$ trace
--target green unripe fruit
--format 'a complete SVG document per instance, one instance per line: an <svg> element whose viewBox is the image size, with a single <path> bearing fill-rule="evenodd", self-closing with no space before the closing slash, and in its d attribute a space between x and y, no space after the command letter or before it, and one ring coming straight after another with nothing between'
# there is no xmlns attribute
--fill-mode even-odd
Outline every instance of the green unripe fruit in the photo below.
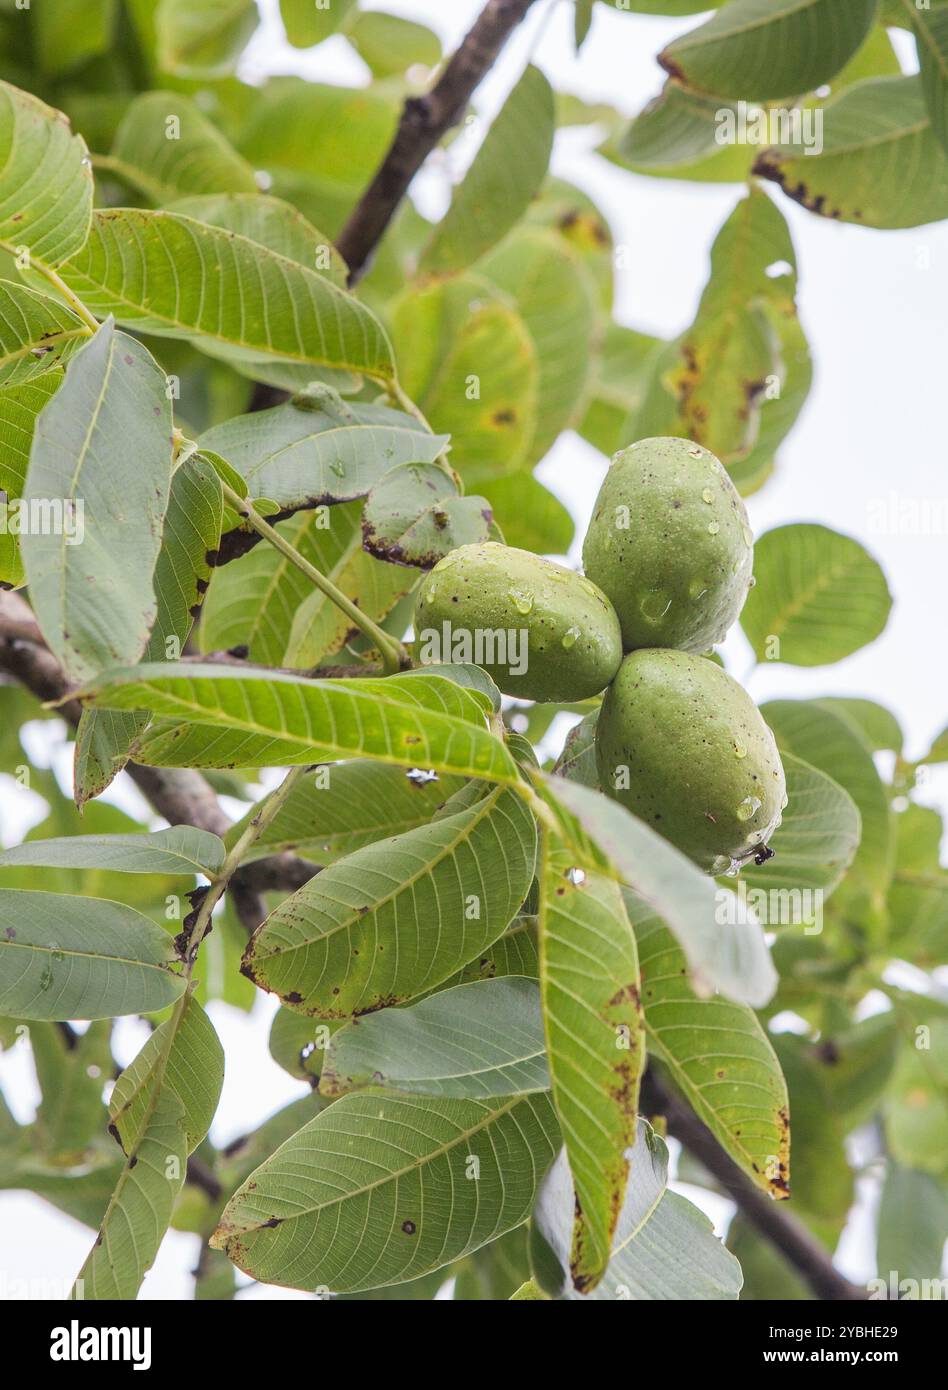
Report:
<svg viewBox="0 0 948 1390"><path fill-rule="evenodd" d="M660 647L702 652L722 640L742 609L752 578L753 540L744 503L720 462L708 450L681 438L655 438L639 441L615 456L601 488L583 548L584 571L612 601L619 616L625 648Z"/></svg>
<svg viewBox="0 0 948 1390"><path fill-rule="evenodd" d="M774 736L745 690L710 659L674 650L642 649L627 655L603 702L596 735L596 757L601 787L707 871L718 874L755 855L760 855L781 819L786 800L785 774Z"/></svg>
<svg viewBox="0 0 948 1390"><path fill-rule="evenodd" d="M442 559L421 583L415 606L416 655L423 664L438 662L472 662L488 672L503 693L539 701L576 701L597 694L611 681L623 659L619 621L610 602L590 580L566 568L522 550L489 542L461 546Z"/></svg>

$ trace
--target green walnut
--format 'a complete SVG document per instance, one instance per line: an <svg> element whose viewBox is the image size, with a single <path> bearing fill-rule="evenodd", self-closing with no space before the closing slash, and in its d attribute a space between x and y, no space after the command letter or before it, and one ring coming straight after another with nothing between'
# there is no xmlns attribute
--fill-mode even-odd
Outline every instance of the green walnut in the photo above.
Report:
<svg viewBox="0 0 948 1390"><path fill-rule="evenodd" d="M459 547L439 562L421 584L415 607L416 654L421 664L470 662L487 670L503 693L539 701L576 701L597 694L612 680L623 657L618 618L609 600L587 577L522 550L488 541Z"/></svg>
<svg viewBox="0 0 948 1390"><path fill-rule="evenodd" d="M674 650L642 649L627 655L603 702L596 735L596 760L602 788L710 873L720 874L752 857L761 862L770 857L765 846L779 823L787 799L784 770L773 734L745 690L710 659Z"/></svg>
<svg viewBox="0 0 948 1390"><path fill-rule="evenodd" d="M752 580L753 540L744 503L719 460L705 448L681 438L650 438L635 443L615 456L600 490L582 552L585 572L611 600L619 614L625 650L658 646L702 653L721 640L740 613Z"/></svg>

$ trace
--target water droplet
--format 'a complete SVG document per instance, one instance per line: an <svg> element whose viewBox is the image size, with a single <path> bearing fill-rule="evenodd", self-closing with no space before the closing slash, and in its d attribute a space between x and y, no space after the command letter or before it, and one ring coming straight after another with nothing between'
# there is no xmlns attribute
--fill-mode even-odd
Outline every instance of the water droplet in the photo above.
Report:
<svg viewBox="0 0 948 1390"><path fill-rule="evenodd" d="M749 583L749 588L752 588L756 586L757 582L756 576L751 576Z"/></svg>
<svg viewBox="0 0 948 1390"><path fill-rule="evenodd" d="M712 521L707 527L708 533L713 536L718 534L720 530L720 525L716 522Z"/></svg>
<svg viewBox="0 0 948 1390"><path fill-rule="evenodd" d="M586 881L586 873L582 868L576 867L571 867L567 872L566 876L571 883L575 886L580 886Z"/></svg>
<svg viewBox="0 0 948 1390"><path fill-rule="evenodd" d="M567 629L562 638L561 644L563 648L568 650L572 648L581 635L581 629L574 625Z"/></svg>
<svg viewBox="0 0 948 1390"><path fill-rule="evenodd" d="M746 545L752 548L754 539L752 530L748 525L744 524L742 526L742 535Z"/></svg>
<svg viewBox="0 0 948 1390"><path fill-rule="evenodd" d="M435 584L431 583L426 590L425 601L431 603L435 601L437 594L437 588Z"/></svg>
<svg viewBox="0 0 948 1390"><path fill-rule="evenodd" d="M39 984L42 991L48 990L51 986L53 982L53 975L50 965L46 963L40 977Z"/></svg>
<svg viewBox="0 0 948 1390"><path fill-rule="evenodd" d="M747 755L747 748L745 744L736 738L733 742L735 756L739 759L744 759Z"/></svg>
<svg viewBox="0 0 948 1390"><path fill-rule="evenodd" d="M745 822L750 820L760 809L762 804L760 799L756 797L746 797L739 805L736 809L736 813L738 820Z"/></svg>
<svg viewBox="0 0 948 1390"><path fill-rule="evenodd" d="M713 494L710 488L705 488L702 493L702 499L707 504L713 503Z"/></svg>
<svg viewBox="0 0 948 1390"><path fill-rule="evenodd" d="M337 459L330 462L329 467L334 476L341 477L345 476L345 467L341 460Z"/></svg>
<svg viewBox="0 0 948 1390"><path fill-rule="evenodd" d="M513 600L517 612L523 615L529 614L534 606L534 600L532 595L523 591L511 589L508 592L509 597Z"/></svg>
<svg viewBox="0 0 948 1390"><path fill-rule="evenodd" d="M708 586L707 581L697 577L690 581L688 590L689 596L693 599L697 599L707 592Z"/></svg>
<svg viewBox="0 0 948 1390"><path fill-rule="evenodd" d="M733 863L732 859L726 855L718 855L713 859L710 872L714 876L724 875L730 873Z"/></svg>
<svg viewBox="0 0 948 1390"><path fill-rule="evenodd" d="M788 796L784 795L782 799L781 806L781 810L785 809L789 805L789 800Z"/></svg>
<svg viewBox="0 0 948 1390"><path fill-rule="evenodd" d="M639 606L640 612L647 622L657 624L663 618L670 608L672 600L669 594L663 590L655 590L647 593L640 599Z"/></svg>

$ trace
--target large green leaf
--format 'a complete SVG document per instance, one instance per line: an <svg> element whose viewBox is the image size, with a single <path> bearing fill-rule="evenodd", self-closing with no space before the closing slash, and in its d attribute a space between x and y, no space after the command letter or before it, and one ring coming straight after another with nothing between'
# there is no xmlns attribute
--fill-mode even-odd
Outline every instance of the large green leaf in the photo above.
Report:
<svg viewBox="0 0 948 1390"><path fill-rule="evenodd" d="M788 1195L790 1136L787 1091L774 1050L753 1011L718 996L699 998L684 975L685 958L679 945L651 908L634 894L626 893L625 900L637 939L642 980L642 997L649 1054L662 1062L689 1103L734 1160L758 1186L779 1198Z"/></svg>
<svg viewBox="0 0 948 1390"><path fill-rule="evenodd" d="M484 483L495 522L508 544L540 554L567 555L575 534L575 524L569 511L559 499L530 473L522 470L515 473L485 478Z"/></svg>
<svg viewBox="0 0 948 1390"><path fill-rule="evenodd" d="M866 899L877 913L882 910L893 867L894 837L888 799L871 754L858 728L831 704L824 706L820 701L769 701L762 706L762 713L773 729L782 753L789 752L822 771L848 793L858 809L861 822L860 842L848 873L836 890L838 901L856 905Z"/></svg>
<svg viewBox="0 0 948 1390"><path fill-rule="evenodd" d="M777 911L758 912L763 923L774 929L781 926L798 926L813 920L811 914L842 880L858 849L861 836L861 815L851 795L826 774L785 751L783 757L789 801L780 826L768 843L776 857L759 867L752 860L742 868L739 883L768 895L764 901L774 905ZM805 897L806 890L819 890L823 898Z"/></svg>
<svg viewBox="0 0 948 1390"><path fill-rule="evenodd" d="M137 911L114 902L43 892L0 889L0 1015L45 1020L93 1019L156 1011L173 1001L184 989L184 979L171 968L176 958L172 937Z"/></svg>
<svg viewBox="0 0 948 1390"><path fill-rule="evenodd" d="M497 787L462 811L435 819L431 824L363 848L329 866L273 911L247 945L242 970L262 988L276 993L286 1005L324 1019L353 1017L413 998L450 977L501 935L525 900L535 872L536 826L528 806L517 793Z"/></svg>
<svg viewBox="0 0 948 1390"><path fill-rule="evenodd" d="M422 254L419 270L423 274L442 275L466 269L495 244L520 220L536 193L548 169L555 127L553 91L544 75L531 64L516 84L485 138L467 174L455 190L451 205Z"/></svg>
<svg viewBox="0 0 948 1390"><path fill-rule="evenodd" d="M91 1158L96 1139L103 1131L107 1116L103 1102L103 1084L114 1067L110 1046L111 1019L92 1024L81 1036L67 1037L58 1025L34 1023L29 1027L29 1042L42 1095L31 1137L34 1150L67 1166L79 1165Z"/></svg>
<svg viewBox="0 0 948 1390"><path fill-rule="evenodd" d="M40 3L33 7L28 6L32 20L36 54L40 68L46 74L64 74L109 50L117 8L117 0L57 0L54 4Z"/></svg>
<svg viewBox="0 0 948 1390"><path fill-rule="evenodd" d="M653 362L665 345L662 340L636 331L610 320L606 325L600 358L597 363L586 415L579 427L580 433L591 444L609 457L627 445L634 437L631 421L642 402L648 385Z"/></svg>
<svg viewBox="0 0 948 1390"><path fill-rule="evenodd" d="M223 76L232 71L243 49L257 26L259 17L255 0L158 0L155 18L159 65L163 71L182 77L207 78Z"/></svg>
<svg viewBox="0 0 948 1390"><path fill-rule="evenodd" d="M49 645L71 678L82 681L107 666L135 663L143 653L157 613L153 577L160 544L172 473L172 415L163 372L140 343L118 332L109 319L71 364L64 383L37 418L23 500L37 509L59 504L63 509L62 525L31 529L21 535L21 552L33 607Z"/></svg>
<svg viewBox="0 0 948 1390"><path fill-rule="evenodd" d="M180 93L148 92L133 99L119 125L106 167L158 206L190 194L237 193L257 194L253 169L232 147L192 100Z"/></svg>
<svg viewBox="0 0 948 1390"><path fill-rule="evenodd" d="M385 12L359 10L349 20L346 26L346 37L376 77L386 77L400 74L417 65L436 68L442 57L441 43L437 35L428 27Z"/></svg>
<svg viewBox="0 0 948 1390"><path fill-rule="evenodd" d="M888 1281L893 1271L897 1279L940 1280L945 1243L948 1239L948 1195L943 1184L930 1174L906 1168L890 1161L882 1191L878 1222L877 1267L879 1277Z"/></svg>
<svg viewBox="0 0 948 1390"><path fill-rule="evenodd" d="M447 445L447 435L435 435L423 429L413 417L378 404L341 402L340 398L329 395L314 399L298 399L265 411L239 416L209 430L201 437L201 445L225 458L244 478L251 496L269 499L283 508L328 504L363 497L388 470L404 463L431 463Z"/></svg>
<svg viewBox="0 0 948 1390"><path fill-rule="evenodd" d="M348 1292L405 1282L458 1259L521 1224L529 1214L539 1182L556 1149L556 1123L549 1100L542 1095L483 1101L369 1095L344 1096L303 1128L262 1164L229 1202L211 1242L253 1277L287 1286Z"/></svg>
<svg viewBox="0 0 948 1390"><path fill-rule="evenodd" d="M63 277L94 313L109 314L140 331L210 343L223 348L233 357L277 359L305 366L339 368L389 380L394 374L391 348L384 330L369 310L324 276L241 236L176 213L131 209L112 209L96 212L86 247L64 267Z"/></svg>
<svg viewBox="0 0 948 1390"><path fill-rule="evenodd" d="M931 1017L923 1028L917 1026L903 1041L884 1106L885 1130L889 1153L899 1164L943 1177L946 1169L945 1153L948 1146L948 1068L945 1060L948 1055L948 1020L942 1017Z"/></svg>
<svg viewBox="0 0 948 1390"><path fill-rule="evenodd" d="M318 270L344 289L347 282L347 267L327 237L317 229L295 208L281 199L255 192L223 192L178 198L169 210L236 233L304 266Z"/></svg>
<svg viewBox="0 0 948 1390"><path fill-rule="evenodd" d="M565 1153L561 1153L543 1182L533 1220L532 1254L536 1279L549 1294L570 1300L698 1301L736 1299L741 1286L740 1265L713 1234L710 1221L699 1209L666 1188L667 1147L645 1122L640 1120L637 1139L630 1156L629 1177L618 1219L608 1268L602 1281L588 1295L575 1290L569 1283L570 1236L575 1200L573 1184Z"/></svg>
<svg viewBox="0 0 948 1390"><path fill-rule="evenodd" d="M760 100L791 98L823 84L844 66L862 43L876 17L877 0L732 0L697 29L671 42L658 59L671 74L696 89L726 97Z"/></svg>
<svg viewBox="0 0 948 1390"><path fill-rule="evenodd" d="M101 708L149 709L166 718L142 740L138 752L151 765L249 766L286 765L365 755L402 767L423 767L501 782L519 782L516 766L503 744L487 728L486 698L443 677L418 671L384 679L331 680L322 682L271 672L255 672L212 665L147 665L112 674L97 686L91 702Z"/></svg>
<svg viewBox="0 0 948 1390"><path fill-rule="evenodd" d="M356 759L316 770L316 775L298 782L273 820L265 827L252 848L249 857L291 850L324 865L388 835L398 834L427 824L448 798L465 784L456 777L413 778L402 767L388 766L369 759ZM225 841L230 848L253 814L249 814L229 831Z"/></svg>
<svg viewBox="0 0 948 1390"><path fill-rule="evenodd" d="M917 41L921 77L934 133L948 154L948 10L942 5L933 11L929 8L920 8L909 0L902 0L913 25Z"/></svg>
<svg viewBox="0 0 948 1390"><path fill-rule="evenodd" d="M67 118L31 95L0 80L0 247L15 250L25 246L32 257L54 267L78 252L88 236L92 211L93 185L91 165L84 140L71 133Z"/></svg>
<svg viewBox="0 0 948 1390"><path fill-rule="evenodd" d="M539 924L541 994L553 1095L576 1192L576 1212L570 1252L570 1273L573 1287L586 1293L599 1283L605 1271L629 1173L627 1152L635 1143L639 1085L645 1057L639 969L635 940L617 882L600 874L576 872L570 850L548 836L544 843Z"/></svg>
<svg viewBox="0 0 948 1390"><path fill-rule="evenodd" d="M722 142L723 118L734 109L719 98L692 91L670 79L661 91L621 133L601 147L602 153L623 167L648 175L741 183L746 178L754 153L753 145Z"/></svg>
<svg viewBox="0 0 948 1390"><path fill-rule="evenodd" d="M0 391L0 492L5 496L7 523L0 533L0 586L17 587L23 583L24 575L19 544L19 534L10 524L10 504L16 504L22 496L28 466L30 450L37 417L62 382L62 372L49 371L34 380Z"/></svg>
<svg viewBox="0 0 948 1390"><path fill-rule="evenodd" d="M754 560L755 587L750 591L740 620L759 660L775 660L812 667L839 661L876 639L884 629L893 602L883 572L874 558L856 540L819 524L791 524L771 530L756 540Z"/></svg>
<svg viewBox="0 0 948 1390"><path fill-rule="evenodd" d="M59 301L14 282L0 281L0 386L19 384L47 373L70 358L89 336L89 330L74 312Z"/></svg>
<svg viewBox="0 0 948 1390"><path fill-rule="evenodd" d="M487 472L514 472L530 451L536 428L539 369L536 347L529 329L509 299L482 277L466 275L407 289L391 306L390 315L404 389L419 405L435 429L452 435L451 464L463 475L475 468L480 485Z"/></svg>
<svg viewBox="0 0 948 1390"><path fill-rule="evenodd" d="M576 423L596 360L596 340L599 332L595 281L580 257L562 236L543 228L520 227L484 260L478 271L511 296L533 340L538 364L536 426L526 462L540 461L563 430Z"/></svg>
<svg viewBox="0 0 948 1390"><path fill-rule="evenodd" d="M825 144L819 156L801 152L798 145L777 146L761 153L754 166L754 173L778 182L789 196L819 215L876 228L912 227L948 218L948 159L933 130L920 77L890 77L866 80L844 90L824 107Z"/></svg>
<svg viewBox="0 0 948 1390"><path fill-rule="evenodd" d="M398 1093L474 1099L527 1094L549 1089L550 1078L546 1060L539 990L534 980L510 976L461 985L442 991L410 1007L386 1010L350 1023L333 1035L322 1069L320 1091L329 1096L374 1085Z"/></svg>
<svg viewBox="0 0 948 1390"><path fill-rule="evenodd" d="M770 999L776 984L776 975L757 919L751 908L724 925L720 924L715 883L657 834L613 800L574 781L537 772L533 780L557 823L558 831L584 867L610 874L632 888L651 905L683 946L694 980L702 994L716 989L734 1001L760 1007Z"/></svg>
<svg viewBox="0 0 948 1390"><path fill-rule="evenodd" d="M199 455L193 455L177 468L172 478L168 508L154 575L157 616L144 654L146 660L162 660L182 651L211 574L210 559L219 544L223 512L221 485L215 470ZM126 763L132 743L148 723L148 715L85 708L76 733L74 779L76 802L80 807L89 799L103 792Z"/></svg>
<svg viewBox="0 0 948 1390"><path fill-rule="evenodd" d="M0 853L0 868L25 865L47 867L97 868L114 872L176 874L217 873L223 864L224 844L218 837L206 831L185 825L146 834L87 835L63 837L47 840L32 840Z"/></svg>

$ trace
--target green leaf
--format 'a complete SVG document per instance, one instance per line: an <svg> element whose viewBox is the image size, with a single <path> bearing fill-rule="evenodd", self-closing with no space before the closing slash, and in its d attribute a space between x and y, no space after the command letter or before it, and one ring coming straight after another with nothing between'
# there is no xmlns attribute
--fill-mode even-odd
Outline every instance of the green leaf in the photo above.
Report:
<svg viewBox="0 0 948 1390"><path fill-rule="evenodd" d="M347 269L343 260L326 236L309 222L296 208L281 199L256 192L225 192L180 198L169 209L210 225L234 232L304 266L321 272L342 289L347 285Z"/></svg>
<svg viewBox="0 0 948 1390"><path fill-rule="evenodd" d="M57 300L13 282L0 281L0 387L21 384L51 372L54 368L66 363L73 354L89 338L89 330L73 311Z"/></svg>
<svg viewBox="0 0 948 1390"><path fill-rule="evenodd" d="M890 77L866 80L844 90L824 107L824 148L820 155L801 154L799 146L781 145L760 153L752 172L780 184L788 196L819 215L876 228L912 227L948 218L948 166L942 146L933 131L920 77Z"/></svg>
<svg viewBox="0 0 948 1390"><path fill-rule="evenodd" d="M179 1019L172 1016L154 1030L132 1062L121 1073L113 1089L109 1102L111 1129L129 1157L134 1151L158 1091L172 1093L181 1101L188 1153L193 1152L206 1136L217 1109L224 1077L224 1052L213 1026L198 1002L190 995Z"/></svg>
<svg viewBox="0 0 948 1390"><path fill-rule="evenodd" d="M917 41L921 78L934 133L948 154L948 11L942 7L934 10L918 8L913 2L905 6L911 18Z"/></svg>
<svg viewBox="0 0 948 1390"><path fill-rule="evenodd" d="M783 756L789 802L779 827L769 843L776 857L759 867L752 860L742 868L738 882L748 888L751 902L759 908L758 892L768 895L762 900L769 905L757 915L772 929L782 926L799 926L818 920L812 913L820 911L822 899L811 895L818 889L824 900L840 882L852 862L861 840L861 816L850 794L824 773L786 752Z"/></svg>
<svg viewBox="0 0 948 1390"><path fill-rule="evenodd" d="M750 591L740 621L759 660L777 660L801 666L819 666L839 661L875 640L885 628L892 602L883 570L858 541L819 524L790 524L772 530L757 538L754 557L755 587Z"/></svg>
<svg viewBox="0 0 948 1390"><path fill-rule="evenodd" d="M139 331L212 343L235 357L275 359L308 366L342 368L390 381L394 373L391 348L384 331L371 312L324 276L245 238L176 213L131 209L97 211L87 245L64 269L63 277L93 312L114 316Z"/></svg>
<svg viewBox="0 0 948 1390"><path fill-rule="evenodd" d="M103 1100L103 1087L114 1067L110 1046L111 1020L105 1020L91 1025L83 1034L68 1041L59 1026L36 1023L29 1027L29 1039L42 1096L32 1131L32 1148L68 1167L78 1166L91 1158L90 1149L96 1136L103 1131L106 1115Z"/></svg>
<svg viewBox="0 0 948 1390"><path fill-rule="evenodd" d="M21 552L33 606L45 637L67 674L75 680L87 679L106 666L135 663L144 652L157 613L153 577L159 550L172 473L172 418L164 374L141 343L117 332L109 319L70 365L64 383L37 418L23 500L33 508L61 506L62 523L21 534Z"/></svg>
<svg viewBox="0 0 948 1390"><path fill-rule="evenodd" d="M174 1001L184 988L184 979L170 968L176 959L172 937L140 913L115 902L51 893L0 889L0 1014L27 1019L52 1020L93 1019L152 1012Z"/></svg>
<svg viewBox="0 0 948 1390"><path fill-rule="evenodd" d="M540 70L530 65L516 84L487 134L467 174L455 190L449 210L435 230L420 259L420 274L442 275L464 270L500 241L522 217L547 174L555 125L553 91Z"/></svg>
<svg viewBox="0 0 948 1390"><path fill-rule="evenodd" d="M890 1154L900 1164L939 1176L944 1176L946 1149L948 1145L948 1077L944 1060L948 1055L948 1019L934 1017L908 1035L900 1051L884 1107L885 1131Z"/></svg>
<svg viewBox="0 0 948 1390"><path fill-rule="evenodd" d="M777 978L759 925L751 909L722 927L714 882L657 834L613 800L574 781L537 772L533 781L556 820L558 832L570 845L582 866L618 878L648 901L683 946L694 980L702 994L716 989L734 1001L760 1007L770 1000Z"/></svg>
<svg viewBox="0 0 948 1390"><path fill-rule="evenodd" d="M764 100L792 97L820 86L834 76L860 47L875 19L878 0L733 0L698 28L676 40L659 55L659 61L671 74L693 88L725 97Z"/></svg>
<svg viewBox="0 0 948 1390"><path fill-rule="evenodd" d="M593 14L593 6L594 0L575 0L574 31L574 38L575 48L578 54L591 28Z"/></svg>
<svg viewBox="0 0 948 1390"><path fill-rule="evenodd" d="M15 251L24 246L33 258L54 267L79 252L88 235L92 213L93 179L87 148L82 138L71 133L67 118L31 95L0 80L0 247Z"/></svg>
<svg viewBox="0 0 948 1390"><path fill-rule="evenodd" d="M391 306L389 312L403 387L430 420L433 428L452 436L451 463L463 476L476 467L478 479L490 473L514 472L528 455L536 431L539 372L536 347L525 323L504 295L481 277L466 275L407 290Z"/></svg>
<svg viewBox="0 0 948 1390"><path fill-rule="evenodd" d="M637 946L616 881L597 873L577 874L569 848L547 838L544 843L539 926L541 992L553 1098L560 1122L576 1193L576 1210L569 1265L573 1288L586 1293L599 1283L609 1262L611 1245L629 1173L627 1150L635 1144L639 1085L645 1057Z"/></svg>
<svg viewBox="0 0 948 1390"><path fill-rule="evenodd" d="M214 834L185 825L139 835L132 834L71 836L28 842L0 853L0 868L22 865L47 867L96 868L114 872L175 874L216 874L222 866L225 852L223 842Z"/></svg>
<svg viewBox="0 0 948 1390"><path fill-rule="evenodd" d="M236 417L208 431L201 437L201 445L223 456L242 476L252 497L266 498L286 509L335 503L362 497L391 469L405 463L432 463L447 445L447 436L428 433L410 416L378 404L345 403L328 395L311 400L301 398L274 408Z"/></svg>
<svg viewBox="0 0 948 1390"><path fill-rule="evenodd" d="M643 401L654 359L666 345L660 339L641 333L610 320L606 325L601 354L597 362L586 415L578 430L587 441L609 457L627 445L634 436L631 421Z"/></svg>
<svg viewBox="0 0 948 1390"><path fill-rule="evenodd" d="M460 496L451 476L439 465L404 464L383 476L367 497L362 520L362 545L369 554L388 563L430 569L450 551L462 545L490 539L492 514L486 499L476 496Z"/></svg>
<svg viewBox="0 0 948 1390"><path fill-rule="evenodd" d="M5 517L9 519L12 504L18 504L22 498L36 418L62 382L62 373L55 369L32 381L0 391L0 492L6 505ZM19 587L25 579L20 552L19 537L8 523L0 533L0 586Z"/></svg>
<svg viewBox="0 0 948 1390"><path fill-rule="evenodd" d="M351 620L274 547L262 543L238 564L230 564L215 574L202 616L201 643L206 650L227 650L235 646L247 646L252 659L266 664L311 669L340 652L355 632ZM299 513L276 528L300 553L376 622L386 617L401 597L411 589L418 575L407 568L381 563L362 550L361 502Z"/></svg>
<svg viewBox="0 0 948 1390"><path fill-rule="evenodd" d="M358 10L348 21L345 28L345 36L367 65L374 76L382 78L399 75L417 65L433 69L440 63L442 56L441 44L437 35L428 27L388 13Z"/></svg>
<svg viewBox="0 0 948 1390"><path fill-rule="evenodd" d="M788 1033L772 1034L772 1043L788 1086L792 1131L793 1177L792 1199L796 1210L813 1225L818 1236L833 1249L842 1230L853 1199L854 1180L845 1149L846 1122L840 1108L834 1102L826 1069L819 1064L805 1040Z"/></svg>
<svg viewBox="0 0 948 1390"><path fill-rule="evenodd" d="M423 780L408 776L404 768L387 766L371 760L358 759L318 769L315 775L298 782L273 820L262 831L247 858L290 850L324 865L383 838L428 824L437 810L465 784L457 777L441 777ZM224 841L230 849L254 813L250 812L230 830Z"/></svg>
<svg viewBox="0 0 948 1390"><path fill-rule="evenodd" d="M222 489L216 473L204 455L193 455L178 466L173 475L162 540L155 567L154 580L157 614L144 655L146 660L160 660L183 649L211 573L209 559L219 545L223 511ZM148 715L84 708L76 734L74 780L77 806L105 790L127 761L132 743L147 725Z"/></svg>
<svg viewBox="0 0 948 1390"><path fill-rule="evenodd" d="M158 46L158 62L161 70L182 77L205 78L220 77L232 72L241 53L257 27L259 17L255 0L158 0L155 21Z"/></svg>
<svg viewBox="0 0 948 1390"><path fill-rule="evenodd" d="M317 4L315 0L280 0L280 12L289 42L297 48L307 48L317 45L330 36L346 23L347 18L356 0L329 0L329 4Z"/></svg>
<svg viewBox="0 0 948 1390"><path fill-rule="evenodd" d="M718 996L699 998L685 977L685 957L671 934L644 900L627 892L624 899L637 939L642 980L642 998L649 1055L661 1061L692 1108L754 1184L778 1198L788 1196L790 1138L787 1091L780 1067L768 1038L752 1010Z"/></svg>
<svg viewBox="0 0 948 1390"><path fill-rule="evenodd" d="M539 1095L486 1102L372 1095L344 1096L298 1132L252 1175L226 1206L212 1244L253 1277L291 1287L324 1288L341 1293L405 1282L460 1258L519 1225L530 1212L538 1184L556 1149L556 1123L548 1098Z"/></svg>
<svg viewBox="0 0 948 1390"><path fill-rule="evenodd" d="M894 840L888 799L871 754L858 730L834 709L819 702L782 700L766 702L761 708L762 714L774 731L781 753L790 753L822 771L847 792L859 811L861 822L861 840L848 873L836 890L837 901L858 908L864 901L877 913L881 913L892 871Z"/></svg>
<svg viewBox="0 0 948 1390"><path fill-rule="evenodd" d="M904 738L899 722L891 712L880 704L865 698L828 696L820 699L820 705L830 709L846 718L858 728L872 751L890 750L898 753L902 751Z"/></svg>
<svg viewBox="0 0 948 1390"><path fill-rule="evenodd" d="M490 492L489 500L495 523L500 529L507 544L541 554L567 555L575 534L575 524L569 511L559 499L528 472L520 472L485 479L485 491Z"/></svg>
<svg viewBox="0 0 948 1390"><path fill-rule="evenodd" d="M132 100L118 128L106 167L158 206L190 194L238 193L257 194L257 186L252 168L233 148L191 99L178 92L146 92Z"/></svg>
<svg viewBox="0 0 948 1390"><path fill-rule="evenodd" d="M722 141L723 117L734 109L719 98L692 91L670 78L659 94L614 138L606 141L600 152L625 168L648 175L729 182L745 181L754 153L753 146Z"/></svg>
<svg viewBox="0 0 948 1390"><path fill-rule="evenodd" d="M543 458L563 430L577 423L595 364L599 329L595 280L580 256L561 235L549 230L527 226L519 228L480 264L478 271L512 298L533 340L538 362L536 429L525 462L536 462Z"/></svg>
<svg viewBox="0 0 948 1390"><path fill-rule="evenodd" d="M419 671L382 679L312 681L279 673L249 672L212 665L169 663L110 673L108 681L99 683L91 702L99 708L148 708L166 719L143 739L138 751L150 765L239 766L287 765L363 755L406 768L423 767L500 782L519 783L517 767L502 743L486 728L486 699L443 677Z"/></svg>
<svg viewBox="0 0 948 1390"><path fill-rule="evenodd" d="M546 1060L539 990L534 980L513 976L461 985L440 992L408 1008L391 1009L351 1022L334 1034L323 1065L320 1091L327 1096L376 1085L397 1093L484 1100L496 1096L521 1095L548 1090L550 1081Z"/></svg>
<svg viewBox="0 0 948 1390"><path fill-rule="evenodd" d="M134 1299L147 1269L151 1266L171 1219L176 1198L184 1184L187 1153L183 1122L183 1106L173 1092L160 1091L146 1125L123 1168L105 1214L96 1243L79 1272L71 1297L77 1300Z"/></svg>
<svg viewBox="0 0 948 1390"><path fill-rule="evenodd" d="M58 0L53 4L39 2L32 11L35 48L40 69L47 74L65 73L108 51L111 42L116 9L116 0Z"/></svg>
<svg viewBox="0 0 948 1390"><path fill-rule="evenodd" d="M525 901L535 871L536 827L531 813L519 794L498 787L459 813L441 817L428 826L367 846L330 866L277 907L255 933L245 953L242 971L262 989L276 993L282 1002L305 1013L328 1019L354 1017L413 998L448 978L499 937Z"/></svg>
<svg viewBox="0 0 948 1390"><path fill-rule="evenodd" d="M879 1277L887 1281L894 1271L897 1279L940 1280L945 1242L948 1238L948 1198L943 1185L930 1174L902 1167L890 1160L882 1192L878 1222L877 1268Z"/></svg>
<svg viewBox="0 0 948 1390"><path fill-rule="evenodd" d="M562 1152L543 1182L534 1215L532 1248L535 1278L549 1294L574 1301L588 1298L597 1300L698 1301L737 1299L741 1284L740 1266L714 1235L710 1221L699 1209L666 1188L667 1147L644 1121L640 1121L635 1146L630 1155L628 1184L616 1228L609 1265L603 1280L588 1295L571 1288L568 1277L571 1230L575 1198L568 1162Z"/></svg>

